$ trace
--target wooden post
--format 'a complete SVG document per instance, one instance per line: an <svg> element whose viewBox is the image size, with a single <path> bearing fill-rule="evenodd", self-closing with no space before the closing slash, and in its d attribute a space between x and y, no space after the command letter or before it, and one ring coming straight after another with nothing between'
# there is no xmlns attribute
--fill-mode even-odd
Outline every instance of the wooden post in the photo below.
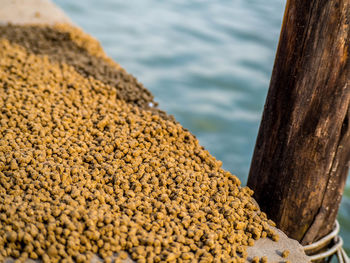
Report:
<svg viewBox="0 0 350 263"><path fill-rule="evenodd" d="M349 60L350 50L350 0L287 0L286 8L269 90L253 157L247 185L255 191L255 197L261 207L288 236L306 245L330 233L336 218L348 172L350 157L350 64Z"/></svg>

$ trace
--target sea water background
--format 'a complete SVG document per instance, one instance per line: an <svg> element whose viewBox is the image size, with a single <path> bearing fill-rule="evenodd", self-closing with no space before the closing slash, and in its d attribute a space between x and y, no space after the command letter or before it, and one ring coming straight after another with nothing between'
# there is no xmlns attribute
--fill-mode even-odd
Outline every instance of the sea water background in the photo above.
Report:
<svg viewBox="0 0 350 263"><path fill-rule="evenodd" d="M86 0L82 1L62 0L54 0L69 16L74 22L99 40L108 54L142 82L153 93L160 104L160 108L175 116L178 121L196 135L200 142L210 153L223 162L223 167L238 176L245 185L269 83L284 10L285 0L239 0L233 1L191 0L170 0L166 1L154 0ZM338 217L346 249L350 254L350 184L349 179Z"/></svg>

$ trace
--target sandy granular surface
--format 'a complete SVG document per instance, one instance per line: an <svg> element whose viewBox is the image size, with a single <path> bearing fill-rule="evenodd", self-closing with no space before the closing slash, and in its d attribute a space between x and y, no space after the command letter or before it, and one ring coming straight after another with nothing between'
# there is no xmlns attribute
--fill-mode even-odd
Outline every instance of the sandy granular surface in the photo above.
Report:
<svg viewBox="0 0 350 263"><path fill-rule="evenodd" d="M193 135L172 119L149 108L146 104L153 101L152 94L117 65L113 65L98 49L90 48L95 44L85 36L79 37L79 33L71 33L73 29L27 26L0 27L0 258L12 257L24 262L27 258L40 259L44 262L88 262L95 253L109 263L111 254L118 253L120 261L128 256L138 262L244 262L247 256L246 248L253 245L255 240L267 236L278 241L278 236L270 227L271 222L256 206L249 188L240 186L239 179L221 168L221 164L202 147Z"/></svg>
<svg viewBox="0 0 350 263"><path fill-rule="evenodd" d="M74 69L84 77L91 77L117 89L117 98L144 108L149 108L149 104L157 105L152 94L139 83L133 76L129 74L105 55L99 43L91 37L85 34L77 28L67 25L62 24L54 27L44 26L32 26L6 25L0 26L0 36L9 40L12 44L17 44L25 48L29 52L36 55L47 56L50 61L63 63L74 67Z"/></svg>

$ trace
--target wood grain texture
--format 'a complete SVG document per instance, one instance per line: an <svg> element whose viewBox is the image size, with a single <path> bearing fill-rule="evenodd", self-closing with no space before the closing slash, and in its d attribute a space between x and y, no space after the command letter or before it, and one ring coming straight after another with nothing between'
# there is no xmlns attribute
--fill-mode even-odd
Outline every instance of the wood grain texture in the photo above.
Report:
<svg viewBox="0 0 350 263"><path fill-rule="evenodd" d="M330 232L336 217L346 180L350 159L350 66L349 59L350 37L350 0L315 0L311 1L297 0L288 0L286 7L275 63L249 175L248 184L255 192L255 196L262 210L266 212L288 236L307 244L320 238Z"/></svg>

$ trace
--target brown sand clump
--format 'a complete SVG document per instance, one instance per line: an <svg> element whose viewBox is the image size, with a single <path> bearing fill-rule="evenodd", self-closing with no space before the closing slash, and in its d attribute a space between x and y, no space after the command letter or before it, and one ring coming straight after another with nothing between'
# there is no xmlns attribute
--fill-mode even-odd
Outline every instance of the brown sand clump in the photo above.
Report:
<svg viewBox="0 0 350 263"><path fill-rule="evenodd" d="M58 25L54 27L44 26L38 26L0 25L0 38L7 38L12 44L17 44L23 47L29 52L37 55L46 56L53 62L60 62L74 67L76 71L85 77L92 77L117 89L117 98L149 110L150 103L155 106L157 105L151 93L140 83L117 64L112 62L112 60L107 58L100 45L96 40L90 37L77 28L67 25ZM162 113L163 117L169 117Z"/></svg>
<svg viewBox="0 0 350 263"><path fill-rule="evenodd" d="M220 168L222 164L200 146L194 136L176 123L130 103L117 99L119 90L113 86L85 74L70 64L32 53L24 47L0 38L0 261L7 257L19 258L20 262L28 258L40 259L44 262L88 262L95 253L108 262L113 254L118 253L120 260L129 256L137 262L244 262L246 256L246 247L261 237L271 237L277 236L270 228L266 215L260 212L251 197L252 192L248 187L241 188L238 178Z"/></svg>
<svg viewBox="0 0 350 263"><path fill-rule="evenodd" d="M85 33L85 32L78 28L74 26L72 26L68 24L57 24L53 26L54 31L58 31L64 34L68 33L71 41L72 41L77 45L84 50L86 50L90 55L102 58L112 66L124 71L127 74L123 68L121 66L106 55L102 47L98 41L90 35ZM49 27L48 29L53 29Z"/></svg>

